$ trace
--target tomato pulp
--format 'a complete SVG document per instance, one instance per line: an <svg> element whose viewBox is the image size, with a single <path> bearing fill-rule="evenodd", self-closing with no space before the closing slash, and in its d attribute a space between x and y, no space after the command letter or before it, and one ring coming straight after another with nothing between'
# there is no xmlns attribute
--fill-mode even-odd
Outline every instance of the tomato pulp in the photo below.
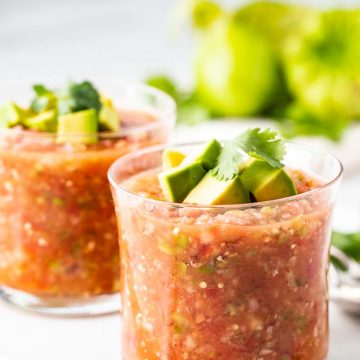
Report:
<svg viewBox="0 0 360 360"><path fill-rule="evenodd" d="M58 144L53 136L19 129L10 129L0 136L0 285L42 297L62 298L73 297L90 297L96 295L109 294L119 291L119 255L116 222L113 204L106 174L111 163L119 157L135 149L154 144L164 143L167 139L167 127L153 114L137 111L121 110L122 129L119 134L99 135L99 141L95 144Z"/></svg>
<svg viewBox="0 0 360 360"><path fill-rule="evenodd" d="M235 206L211 208L181 204L172 204L150 200L154 199L163 200L155 172L146 172L128 180L121 186L131 192L123 192L118 205L123 229L121 267L123 310L123 358L127 360L208 360L324 360L327 354L328 342L328 308L327 275L331 209L333 200L325 193L313 191L308 195L242 207ZM320 186L318 182L300 171L290 171L299 193L305 193Z"/></svg>

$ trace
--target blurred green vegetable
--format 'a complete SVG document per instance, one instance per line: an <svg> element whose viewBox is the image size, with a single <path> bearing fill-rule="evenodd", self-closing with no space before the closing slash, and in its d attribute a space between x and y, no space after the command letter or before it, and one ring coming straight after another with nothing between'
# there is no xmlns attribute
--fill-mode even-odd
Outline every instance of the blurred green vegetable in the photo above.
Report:
<svg viewBox="0 0 360 360"><path fill-rule="evenodd" d="M165 75L156 75L149 77L146 81L147 84L156 88L163 91L172 97L175 101L177 105L177 122L181 124L193 125L208 119L212 116L211 115L208 109L200 103L197 94L193 91L186 91L180 90L174 81L169 77Z"/></svg>
<svg viewBox="0 0 360 360"><path fill-rule="evenodd" d="M344 252L347 255L355 260L360 263L360 232L352 233L347 233L333 232L332 239L332 245L338 248Z"/></svg>
<svg viewBox="0 0 360 360"><path fill-rule="evenodd" d="M160 88L174 97L178 105L180 122L195 123L211 116L223 117L228 116L264 116L278 119L280 128L286 137L317 135L325 136L335 141L339 141L344 131L353 119L360 116L360 28L360 11L355 9L322 11L310 7L282 4L275 1L255 1L231 11L222 8L217 1L203 0L183 0L185 11L190 19L196 36L195 71L195 90L181 92L174 83L166 77L157 77L152 85Z"/></svg>
<svg viewBox="0 0 360 360"><path fill-rule="evenodd" d="M146 83L151 86L163 91L172 97L177 102L181 96L173 80L169 77L165 75L153 75L146 80Z"/></svg>
<svg viewBox="0 0 360 360"><path fill-rule="evenodd" d="M330 119L324 118L320 118L319 116L315 115L305 108L296 102L292 102L291 104L279 110L280 112L273 115L280 120L279 126L283 136L287 138L293 138L299 136L324 136L336 142L340 141L343 134L349 123L349 119L334 117Z"/></svg>
<svg viewBox="0 0 360 360"><path fill-rule="evenodd" d="M300 32L294 34L288 42L284 57L284 61L289 87L299 103L315 115L321 118L330 119L335 118L339 119L348 118L360 113L360 17L358 12L347 10L333 10L322 13L314 14L306 19Z"/></svg>
<svg viewBox="0 0 360 360"><path fill-rule="evenodd" d="M277 67L275 55L271 46L265 37L254 29L229 17L223 17L215 22L199 39L195 64L195 70L197 91L200 99L210 111L220 116L244 116L255 115L268 105L272 95L278 86Z"/></svg>
<svg viewBox="0 0 360 360"><path fill-rule="evenodd" d="M194 27L200 29L204 29L208 28L211 24L223 14L223 9L216 3L212 1L206 0L191 0L190 3L190 10L192 21Z"/></svg>
<svg viewBox="0 0 360 360"><path fill-rule="evenodd" d="M245 23L262 32L268 39L275 48L279 56L281 54L285 43L288 37L295 32L297 32L303 21L304 17L308 16L313 10L307 7L273 2L271 1L255 1L235 11L234 18L238 21Z"/></svg>
<svg viewBox="0 0 360 360"><path fill-rule="evenodd" d="M210 119L212 115L208 108L206 107L199 101L198 96L195 92L193 92L184 97L180 103L179 101L178 108L178 122L184 124L190 125L194 125L206 120Z"/></svg>

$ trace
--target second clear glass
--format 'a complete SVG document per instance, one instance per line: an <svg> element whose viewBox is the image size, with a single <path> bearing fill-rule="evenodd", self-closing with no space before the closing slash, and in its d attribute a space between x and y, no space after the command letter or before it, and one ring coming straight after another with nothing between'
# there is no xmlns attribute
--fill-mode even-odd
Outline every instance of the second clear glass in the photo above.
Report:
<svg viewBox="0 0 360 360"><path fill-rule="evenodd" d="M161 360L180 359L203 360L211 359L224 360L276 359L325 360L328 347L328 298L327 275L328 270L331 216L335 195L342 175L342 167L338 160L327 154L289 145L285 164L317 179L323 184L314 190L288 198L260 203L222 206L202 206L164 202L142 196L141 189L147 190L151 180L140 183L139 176L145 174L155 174L161 167L162 148L149 149L125 156L112 166L109 173L120 226L123 234L120 238L122 253L121 260L123 315L123 328L122 339L124 360ZM193 151L197 145L185 145L177 148L186 153ZM132 192L134 184L138 191Z"/></svg>
<svg viewBox="0 0 360 360"><path fill-rule="evenodd" d="M19 129L1 129L0 134L0 295L5 300L26 309L50 314L65 315L94 315L118 310L120 305L119 293L119 254L115 212L106 175L111 163L125 154L143 147L166 142L175 119L175 105L172 99L165 94L144 85L129 84L114 80L95 82L99 89L112 99L119 111L122 122L121 130L117 133L98 133L98 142L94 144L85 144L75 140L83 134L70 134L65 143L57 143L56 134L35 132ZM32 85L24 82L1 87L0 94L21 102L23 93L24 104L30 100L25 91Z"/></svg>

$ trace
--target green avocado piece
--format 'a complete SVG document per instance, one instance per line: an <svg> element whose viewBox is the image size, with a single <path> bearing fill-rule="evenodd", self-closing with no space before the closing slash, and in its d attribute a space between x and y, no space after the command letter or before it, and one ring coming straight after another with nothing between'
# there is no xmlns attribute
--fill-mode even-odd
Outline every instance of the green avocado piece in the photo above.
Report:
<svg viewBox="0 0 360 360"><path fill-rule="evenodd" d="M101 109L99 113L99 127L101 130L108 131L116 132L119 131L120 127L120 119L119 114L115 108L109 104L105 103L103 103Z"/></svg>
<svg viewBox="0 0 360 360"><path fill-rule="evenodd" d="M206 143L199 153L191 154L185 158L184 163L185 164L189 164L196 161L200 161L205 169L209 170L215 167L216 165L217 159L221 151L221 144L215 139L213 139Z"/></svg>
<svg viewBox="0 0 360 360"><path fill-rule="evenodd" d="M0 106L0 128L10 128L12 127L20 124L22 120L23 115L23 111L19 106L12 102L8 101L6 102Z"/></svg>
<svg viewBox="0 0 360 360"><path fill-rule="evenodd" d="M168 169L176 167L180 165L185 158L185 155L179 151L172 149L165 149L162 155L162 164L164 169Z"/></svg>
<svg viewBox="0 0 360 360"><path fill-rule="evenodd" d="M87 144L96 143L98 139L97 130L98 132L98 115L96 109L88 109L80 111L59 116L58 120L57 141L59 143L82 143Z"/></svg>
<svg viewBox="0 0 360 360"><path fill-rule="evenodd" d="M241 170L240 178L246 189L247 188L254 197L256 201L265 201L283 198L297 194L297 191L294 182L283 168L273 168L265 161L257 159L250 159Z"/></svg>
<svg viewBox="0 0 360 360"><path fill-rule="evenodd" d="M55 132L57 127L56 114L55 110L50 110L41 113L37 115L24 119L23 124L28 128L34 130L46 132Z"/></svg>
<svg viewBox="0 0 360 360"><path fill-rule="evenodd" d="M164 196L167 201L179 203L183 201L188 194L199 182L203 177L207 171L203 167L201 161L196 161L189 164L181 165L171 169L166 170L160 173L158 177Z"/></svg>
<svg viewBox="0 0 360 360"><path fill-rule="evenodd" d="M219 205L234 204L249 203L250 201L249 192L245 188L241 181L239 176L237 176L231 180L219 180L210 173L209 171L198 184L192 190L185 199L183 203L188 203L204 205Z"/></svg>

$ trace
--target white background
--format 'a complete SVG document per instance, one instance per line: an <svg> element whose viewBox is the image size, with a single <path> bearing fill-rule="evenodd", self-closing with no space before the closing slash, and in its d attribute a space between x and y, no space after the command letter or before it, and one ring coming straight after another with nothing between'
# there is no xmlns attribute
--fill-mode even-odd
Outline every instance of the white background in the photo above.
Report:
<svg viewBox="0 0 360 360"><path fill-rule="evenodd" d="M91 75L111 77L116 76L132 80L140 80L152 72L160 71L175 75L181 82L186 83L191 79L191 32L178 26L178 18L171 16L176 0L0 0L0 81L17 79L61 75L69 78L73 74L86 77ZM0 360L4 356L6 360L120 360L120 318L116 316L88 319L67 320L34 316L0 304ZM358 228L360 224L360 188L359 171L357 167L360 151L355 142L357 135L353 130L348 135L347 142L340 147L333 148L349 165L353 174L346 181L340 196L341 201L336 216L337 227L348 228ZM360 338L360 320L343 315L335 306L331 307L331 350L329 360L355 360L359 358L358 342ZM204 128L178 131L177 139L188 140L201 134L204 138L209 132L226 134L241 126L234 123L214 123L207 126L207 134ZM343 6L360 5L359 1L309 1L300 2L328 6L335 3ZM226 3L240 3L230 0Z"/></svg>
<svg viewBox="0 0 360 360"><path fill-rule="evenodd" d="M125 77L131 79L142 79L144 75L154 71L166 71L177 76L180 80L188 79L191 71L191 34L178 28L177 23L180 17L173 14L177 0L0 0L0 80L43 75L64 74L94 74ZM337 4L343 6L360 5L360 0L292 0L293 3L310 4L326 7ZM224 4L231 5L248 2L239 0L222 0Z"/></svg>

